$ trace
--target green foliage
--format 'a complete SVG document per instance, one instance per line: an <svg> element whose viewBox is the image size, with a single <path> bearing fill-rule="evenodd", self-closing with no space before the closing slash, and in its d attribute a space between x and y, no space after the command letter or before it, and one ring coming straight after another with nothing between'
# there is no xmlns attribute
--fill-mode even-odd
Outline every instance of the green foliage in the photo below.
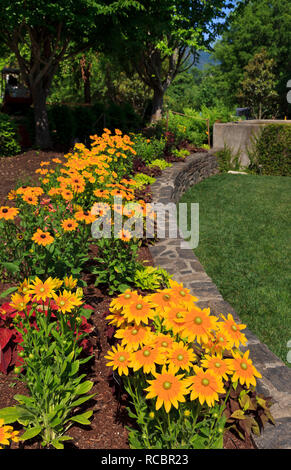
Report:
<svg viewBox="0 0 291 470"><path fill-rule="evenodd" d="M171 276L164 269L148 266L137 270L135 274L135 280L134 278L135 285L143 290L148 291L153 291L157 289L161 289L169 287L169 280Z"/></svg>
<svg viewBox="0 0 291 470"><path fill-rule="evenodd" d="M146 164L150 164L155 160L160 159L163 157L165 146L165 139L161 135L159 139L154 137L150 139L146 138L143 134L139 133L134 133L131 137L134 143L134 148L136 152L138 158L141 158Z"/></svg>
<svg viewBox="0 0 291 470"><path fill-rule="evenodd" d="M175 137L175 142L178 146L182 141L187 141L197 147L202 147L203 145L208 143L208 134L207 120L209 120L210 135L211 135L214 123L218 120L221 122L227 122L233 119L233 111L225 107L219 107L207 108L206 106L202 106L201 110L199 111L189 107L185 108L182 115L169 112L168 129Z"/></svg>
<svg viewBox="0 0 291 470"><path fill-rule="evenodd" d="M139 266L137 259L138 242L131 240L128 242L118 239L106 238L102 238L96 241L100 255L93 259L96 263L91 272L96 275L95 286L102 286L108 290L109 295L122 292L134 284L135 274Z"/></svg>
<svg viewBox="0 0 291 470"><path fill-rule="evenodd" d="M74 422L86 425L90 424L89 418L93 415L91 410L80 413L76 413L77 408L95 395L87 395L94 383L84 379L86 375L80 373L81 366L90 360L90 356L81 359L82 348L78 343L86 334L78 335L81 321L78 309L74 309L69 314L53 311L56 318L52 319L52 310L48 305L46 315L35 304L20 318L15 317L15 327L23 339L21 343L23 350L21 355L23 362L22 367L16 367L14 371L26 386L30 395L15 395L14 399L19 403L15 406L0 409L0 416L6 424L17 422L24 427L24 432L21 436L21 440L25 441L40 436L42 446L60 449L64 447L63 442L70 439L65 433ZM34 315L36 324L31 321Z"/></svg>
<svg viewBox="0 0 291 470"><path fill-rule="evenodd" d="M251 168L264 175L285 176L291 176L291 125L287 124L271 124L264 127L260 135L253 140L253 148L249 152L250 159L252 163Z"/></svg>
<svg viewBox="0 0 291 470"><path fill-rule="evenodd" d="M224 148L224 149L217 152L216 151L216 156L218 161L219 169L221 173L228 172L229 170L233 170L236 171L240 169L240 164L239 162L240 154L239 150L235 155L233 152L225 143Z"/></svg>
<svg viewBox="0 0 291 470"><path fill-rule="evenodd" d="M241 84L241 88L238 94L238 97L243 107L250 107L252 117L257 119L270 118L277 114L277 107L278 95L275 90L276 84L276 77L273 71L274 69L274 60L269 58L267 50L263 49L259 52L250 60L245 68L244 76Z"/></svg>
<svg viewBox="0 0 291 470"><path fill-rule="evenodd" d="M129 439L130 447L134 449L223 449L223 435L226 419L223 414L224 404L216 405L210 408L206 406L201 406L199 402L195 403L190 401L184 405L180 405L178 410L172 408L168 414L163 408L156 412L153 406L150 406L142 390L148 385L143 374L138 370L134 376L124 378L125 384L125 388L130 397L133 407L128 408L129 416L135 420L138 426L138 429L129 428Z"/></svg>
<svg viewBox="0 0 291 470"><path fill-rule="evenodd" d="M218 66L210 67L209 78L213 83L219 96L228 104L232 106L237 104L237 94L240 87L240 83L243 78L244 68L256 53L265 48L268 52L269 57L275 61L274 73L277 78L276 90L280 97L280 114L283 118L291 110L286 100L286 83L289 78L290 70L291 26L290 4L289 0L275 0L271 2L267 0L252 0L247 2L240 2L234 13L230 15L229 25L226 31L222 34L222 38L216 44L214 48L214 57L218 62Z"/></svg>
<svg viewBox="0 0 291 470"><path fill-rule="evenodd" d="M136 182L136 188L140 189L144 187L145 186L153 184L156 180L155 178L150 176L143 173L137 173L134 177L134 178Z"/></svg>
<svg viewBox="0 0 291 470"><path fill-rule="evenodd" d="M270 408L272 404L271 400L259 394L252 390L246 390L239 383L235 390L231 390L229 399L226 404L226 408L224 413L227 419L226 424L226 429L234 431L243 441L253 433L257 436L260 436L262 430L268 421L275 425L274 419L270 411Z"/></svg>
<svg viewBox="0 0 291 470"><path fill-rule="evenodd" d="M158 166L161 170L167 169L165 168L170 167L172 166L172 164L163 159L155 159L147 166L152 167Z"/></svg>
<svg viewBox="0 0 291 470"><path fill-rule="evenodd" d="M15 124L9 116L3 113L0 113L0 156L10 156L15 155L20 152L21 148L17 140L17 135L16 128Z"/></svg>

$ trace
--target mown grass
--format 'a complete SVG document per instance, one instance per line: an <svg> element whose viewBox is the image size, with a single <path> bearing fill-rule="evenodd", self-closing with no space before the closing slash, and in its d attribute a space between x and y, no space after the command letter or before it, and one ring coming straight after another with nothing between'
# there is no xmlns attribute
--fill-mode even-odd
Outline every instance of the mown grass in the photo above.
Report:
<svg viewBox="0 0 291 470"><path fill-rule="evenodd" d="M287 364L287 343L291 338L291 314L290 309L291 287L290 255L291 237L291 181L290 177L220 174L205 180L189 189L182 198L181 202L192 202L199 203L200 219L200 241L195 253L225 299L230 303L254 334Z"/></svg>

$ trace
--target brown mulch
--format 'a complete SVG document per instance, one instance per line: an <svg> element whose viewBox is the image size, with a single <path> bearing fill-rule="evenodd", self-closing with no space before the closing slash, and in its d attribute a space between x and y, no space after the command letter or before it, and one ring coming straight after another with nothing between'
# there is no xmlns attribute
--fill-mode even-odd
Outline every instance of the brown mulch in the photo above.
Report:
<svg viewBox="0 0 291 470"><path fill-rule="evenodd" d="M38 179L38 175L34 171L40 167L40 161L51 161L54 157L62 158L64 154L56 152L48 152L32 150L10 157L0 157L0 203L3 203L9 191L15 188L15 184L19 182L24 183L37 183ZM54 164L52 161L52 168Z"/></svg>
<svg viewBox="0 0 291 470"><path fill-rule="evenodd" d="M129 449L128 438L128 432L124 426L131 424L126 412L126 395L120 395L120 388L112 377L110 370L106 365L105 355L111 346L105 319L111 299L110 297L94 286L88 277L88 286L84 291L86 303L92 306L94 310L90 320L94 329L90 336L94 347L93 357L86 367L86 372L89 380L93 381L94 385L90 393L96 394L90 401L84 404L84 412L87 408L93 411L90 427L77 424L70 428L67 434L75 439L65 444L67 448L88 449ZM17 156L0 159L0 176L1 180L0 195L0 204L3 202L8 192L15 187L15 183L20 179L31 178L36 182L38 177L35 173L41 161L47 161L56 156L60 157L64 154L52 152L42 152L30 151ZM8 375L0 374L0 408L16 405L13 395L27 393L24 384L16 379L15 375L12 370ZM224 449L255 449L252 441L243 442L232 433L226 432L224 438ZM143 246L139 253L139 259L149 265L154 264L148 248ZM36 439L35 442L29 441L29 446L26 442L24 447L28 449L36 449L40 447ZM0 294L10 286L0 283ZM12 448L16 449L24 445L13 443ZM8 299L0 299L0 305L7 300Z"/></svg>

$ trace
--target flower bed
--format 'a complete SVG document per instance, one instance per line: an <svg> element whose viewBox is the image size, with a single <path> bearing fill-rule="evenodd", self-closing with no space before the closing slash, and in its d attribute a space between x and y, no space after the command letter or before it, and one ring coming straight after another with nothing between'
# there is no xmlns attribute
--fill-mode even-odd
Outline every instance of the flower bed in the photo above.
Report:
<svg viewBox="0 0 291 470"><path fill-rule="evenodd" d="M244 325L237 325L226 311L219 320L208 310L198 308L194 297L163 270L147 266L139 260L140 247L148 240L132 236L129 223L132 217L143 226L148 217L154 222L154 215L145 203L151 198L147 187L158 166L167 167L153 155L154 164L150 166L138 164L133 137L105 129L101 137L92 136L91 149L79 144L62 160L56 158L52 169L49 161L43 161L35 173L41 178L38 186L19 186L8 193L7 200L0 209L1 269L2 278L12 286L3 295L12 297L0 309L1 372L15 375L26 392L15 394L13 402L0 409L0 445L7 446L18 441L27 445L37 441L44 447L63 448L74 436L75 422L90 430L93 412L88 404L98 399L94 382L90 378L102 351L102 363L112 374L116 389L127 397L127 414L130 421L129 446L135 448L222 448L224 429L235 428L242 438L260 430L266 420L271 419L268 401L255 393L256 378L261 374L254 367L248 353L240 354L239 345L245 344ZM86 303L90 288L93 292L92 303L96 305L96 292L100 293L105 303L101 313L106 315L108 329L103 317L98 342L94 341L94 309ZM135 178L137 172L145 176Z"/></svg>

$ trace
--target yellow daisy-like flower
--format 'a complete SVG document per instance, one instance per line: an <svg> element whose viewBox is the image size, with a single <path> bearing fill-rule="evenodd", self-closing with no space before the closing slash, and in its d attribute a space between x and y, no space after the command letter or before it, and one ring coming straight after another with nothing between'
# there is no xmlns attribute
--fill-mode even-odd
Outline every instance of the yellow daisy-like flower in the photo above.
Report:
<svg viewBox="0 0 291 470"><path fill-rule="evenodd" d="M108 354L104 357L110 361L106 365L110 367L113 367L113 370L118 370L118 374L121 375L123 374L127 376L129 372L128 368L131 366L131 352L124 348L118 344L116 349L114 346L113 346L111 351L108 351Z"/></svg>
<svg viewBox="0 0 291 470"><path fill-rule="evenodd" d="M142 296L138 295L137 299L133 302L125 305L123 310L124 316L128 322L135 322L138 326L142 322L148 324L149 319L154 318L155 312L150 305Z"/></svg>
<svg viewBox="0 0 291 470"><path fill-rule="evenodd" d="M51 236L49 232L45 232L42 230L41 229L37 229L37 230L31 239L36 243L39 245L44 246L46 246L54 242L54 237Z"/></svg>
<svg viewBox="0 0 291 470"><path fill-rule="evenodd" d="M253 365L252 361L249 357L249 349L243 355L239 352L233 352L233 359L225 359L228 365L230 370L233 371L232 381L235 382L239 380L240 384L242 385L246 384L247 387L250 387L250 385L256 386L256 378L254 377L262 378L262 376Z"/></svg>
<svg viewBox="0 0 291 470"><path fill-rule="evenodd" d="M232 372L229 367L225 359L222 358L222 354L210 355L206 354L204 358L201 362L201 366L204 368L211 370L218 376L223 379L227 380L228 378L227 374L232 374Z"/></svg>
<svg viewBox="0 0 291 470"><path fill-rule="evenodd" d="M177 306L175 304L171 304L171 308L167 309L165 310L167 311L162 312L161 315L163 319L163 326L168 330L170 330L175 334L181 333L184 330L185 326L185 320L187 313L187 312L186 308Z"/></svg>
<svg viewBox="0 0 291 470"><path fill-rule="evenodd" d="M221 315L221 316L224 321L220 326L221 329L224 329L230 338L232 345L238 348L240 344L246 345L247 341L247 340L246 336L242 333L241 334L241 330L246 328L246 325L242 324L237 324L234 320L232 315L228 313L227 319L225 316Z"/></svg>
<svg viewBox="0 0 291 470"><path fill-rule="evenodd" d="M21 294L27 295L29 293L30 283L28 279L25 279L18 287L17 291Z"/></svg>
<svg viewBox="0 0 291 470"><path fill-rule="evenodd" d="M193 306L187 313L185 317L185 327L181 335L182 338L187 338L189 343L190 342L195 340L199 343L206 343L208 340L210 331L215 329L215 326L217 319L216 317L210 315L210 309L202 309Z"/></svg>
<svg viewBox="0 0 291 470"><path fill-rule="evenodd" d="M183 284L179 284L178 282L171 279L169 279L169 282L171 290L173 296L175 296L175 300L178 304L178 302L183 302L188 303L191 305L199 299L190 294L190 290L184 287Z"/></svg>
<svg viewBox="0 0 291 470"><path fill-rule="evenodd" d="M164 356L162 352L159 348L155 347L156 348L146 345L139 350L133 353L132 356L131 366L135 372L141 368L142 368L144 373L150 373L154 374L156 370L156 364L160 364L160 365L164 363Z"/></svg>
<svg viewBox="0 0 291 470"><path fill-rule="evenodd" d="M115 337L122 340L121 345L126 347L129 351L136 351L138 348L146 343L150 333L150 328L141 325L137 325L129 325L123 328L121 328L115 333Z"/></svg>
<svg viewBox="0 0 291 470"><path fill-rule="evenodd" d="M159 290L155 293L147 296L149 303L150 303L156 308L158 312L164 312L166 309L171 307L170 303L172 303L175 301L175 297L172 293L171 289L165 289L163 290Z"/></svg>
<svg viewBox="0 0 291 470"><path fill-rule="evenodd" d="M0 219L8 220L12 220L18 215L19 211L17 208L10 207L6 206L2 206L1 208L0 206Z"/></svg>
<svg viewBox="0 0 291 470"><path fill-rule="evenodd" d="M62 227L65 232L75 231L78 226L78 224L75 219L69 218L64 220L63 220L61 224Z"/></svg>
<svg viewBox="0 0 291 470"><path fill-rule="evenodd" d="M77 284L78 280L73 278L71 274L70 277L66 276L63 281L65 288L71 290L75 288Z"/></svg>
<svg viewBox="0 0 291 470"><path fill-rule="evenodd" d="M168 358L167 362L172 365L177 372L180 368L189 372L190 368L193 366L193 362L195 362L196 357L192 348L188 348L188 347L184 345L183 340L178 343L174 343L168 353Z"/></svg>
<svg viewBox="0 0 291 470"><path fill-rule="evenodd" d="M125 325L125 318L124 318L122 309L118 309L117 307L112 307L114 308L110 308L111 315L106 316L106 320L107 320L109 324L113 325L119 328L120 327Z"/></svg>
<svg viewBox="0 0 291 470"><path fill-rule="evenodd" d="M36 300L37 301L41 300L44 301L48 298L53 298L54 288L55 285L53 280L50 276L45 282L41 281L37 276L34 280L31 280L29 291L29 294L33 295L32 296L32 300Z"/></svg>
<svg viewBox="0 0 291 470"><path fill-rule="evenodd" d="M193 368L196 375L189 377L187 380L188 385L190 385L190 397L192 401L198 398L201 405L206 402L209 407L214 406L215 402L219 400L219 394L223 394L225 392L221 378L212 371L214 370L207 370L205 371L201 368L195 365Z"/></svg>
<svg viewBox="0 0 291 470"><path fill-rule="evenodd" d="M128 289L121 294L116 298L111 301L110 307L114 308L121 309L129 305L138 301L139 297L137 291L132 291Z"/></svg>
<svg viewBox="0 0 291 470"><path fill-rule="evenodd" d="M171 366L168 368L164 365L161 373L154 372L153 374L155 378L154 380L147 380L150 386L144 390L148 392L146 396L147 399L157 398L156 405L156 410L160 409L163 405L167 413L168 413L173 405L177 410L180 402L186 402L185 397L188 393L187 386L187 382L183 380L184 374L176 375L175 372Z"/></svg>
<svg viewBox="0 0 291 470"><path fill-rule="evenodd" d="M1 417L0 419L0 444L6 446L10 445L10 440L12 440L16 442L20 439L17 437L19 433L18 431L13 431L13 427L8 425L4 425L4 421Z"/></svg>
<svg viewBox="0 0 291 470"><path fill-rule="evenodd" d="M174 343L174 338L170 335L160 333L156 335L153 341L153 345L154 344L158 347L163 349L166 351L169 349L171 349Z"/></svg>
<svg viewBox="0 0 291 470"><path fill-rule="evenodd" d="M79 221L83 221L87 224L93 223L96 219L96 216L85 210L85 211L81 209L75 213L75 219Z"/></svg>
<svg viewBox="0 0 291 470"><path fill-rule="evenodd" d="M67 291L65 288L62 293L58 295L53 293L53 297L59 311L63 313L67 313L72 311L75 307L82 305L82 299L75 294L74 295L71 291Z"/></svg>
<svg viewBox="0 0 291 470"><path fill-rule="evenodd" d="M28 294L22 295L18 293L16 293L11 296L11 301L9 305L18 311L24 311L27 305L30 301L31 300L29 295Z"/></svg>

